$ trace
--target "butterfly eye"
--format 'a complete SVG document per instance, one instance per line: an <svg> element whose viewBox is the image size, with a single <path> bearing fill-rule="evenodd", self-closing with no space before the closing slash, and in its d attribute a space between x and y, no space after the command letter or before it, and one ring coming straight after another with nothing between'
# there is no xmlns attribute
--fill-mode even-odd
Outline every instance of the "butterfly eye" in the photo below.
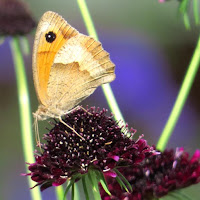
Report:
<svg viewBox="0 0 200 200"><path fill-rule="evenodd" d="M46 40L47 42L52 43L56 38L56 34L54 32L50 31L49 32L45 34Z"/></svg>

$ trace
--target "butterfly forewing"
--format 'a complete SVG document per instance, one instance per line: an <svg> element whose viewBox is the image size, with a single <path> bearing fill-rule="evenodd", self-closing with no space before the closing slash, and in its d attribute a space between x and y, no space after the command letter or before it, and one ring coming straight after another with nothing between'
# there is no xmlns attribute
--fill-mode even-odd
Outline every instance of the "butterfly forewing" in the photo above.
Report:
<svg viewBox="0 0 200 200"><path fill-rule="evenodd" d="M48 103L47 86L48 85L50 72L53 65L55 56L58 51L69 38L74 36L78 34L78 32L73 28L60 16L56 13L49 11L48 10L42 17L38 25L38 27L36 33L34 44L33 55L33 70L34 82L36 89L37 95L39 100L43 105L47 105ZM51 42L51 41L47 42L48 33L50 37L52 35L50 34L55 34L55 40Z"/></svg>

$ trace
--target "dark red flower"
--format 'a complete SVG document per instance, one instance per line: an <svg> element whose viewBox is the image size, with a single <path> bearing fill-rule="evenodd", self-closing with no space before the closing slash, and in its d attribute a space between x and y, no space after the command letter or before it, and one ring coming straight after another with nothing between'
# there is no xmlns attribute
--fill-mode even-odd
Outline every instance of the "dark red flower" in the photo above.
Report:
<svg viewBox="0 0 200 200"><path fill-rule="evenodd" d="M106 178L108 182L109 187L112 197L107 195L104 190L101 190L101 195L103 200L148 200L161 197L167 194L171 191L177 189L183 188L191 185L200 182L200 152L198 149L190 159L189 154L182 149L184 148L180 148L175 152L172 150L166 150L162 153L147 158L142 161L138 166L136 165L118 169L125 177L129 181L131 185L133 190L131 194L128 193L121 189L118 183L114 178L108 177Z"/></svg>
<svg viewBox="0 0 200 200"><path fill-rule="evenodd" d="M29 11L26 5L22 2L18 0L0 0L0 35L23 35L29 33L34 27L35 29L36 24Z"/></svg>
<svg viewBox="0 0 200 200"><path fill-rule="evenodd" d="M32 179L38 183L37 185L41 185L41 190L45 189L50 186L57 186L63 184L68 178L72 178L74 175L87 173L90 168L99 170L108 176L115 177L117 176L114 170L116 167L134 165L141 162L147 157L154 154L154 149L147 145L147 143L144 139L140 138L136 141L135 141L124 135L121 129L116 121L114 121L112 116L106 116L106 110L99 111L98 109L92 108L87 111L79 109L65 116L64 121L81 135L86 140L84 140L76 134L69 128L61 122L56 122L54 128L47 134L44 137L47 143L41 145L43 152L36 152L35 159L37 161L29 166L30 173L25 175L30 175ZM132 135L136 130L131 129Z"/></svg>

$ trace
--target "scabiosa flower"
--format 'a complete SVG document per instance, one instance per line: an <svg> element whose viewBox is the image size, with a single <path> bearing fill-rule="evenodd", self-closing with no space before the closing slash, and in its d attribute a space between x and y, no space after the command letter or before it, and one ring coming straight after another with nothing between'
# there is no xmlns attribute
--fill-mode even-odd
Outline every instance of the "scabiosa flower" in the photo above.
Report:
<svg viewBox="0 0 200 200"><path fill-rule="evenodd" d="M27 7L23 2L16 0L0 0L0 35L23 35L29 33L36 25L36 24L29 11Z"/></svg>
<svg viewBox="0 0 200 200"><path fill-rule="evenodd" d="M40 185L42 191L48 187L62 185L67 179L71 179L79 173L80 177L85 174L91 169L97 170L107 176L116 177L115 167L132 166L142 161L147 157L155 153L154 149L146 144L148 143L141 137L136 141L133 140L123 134L121 129L116 121L114 121L112 115L106 117L106 109L101 110L93 108L86 110L80 108L66 115L63 120L78 133L83 137L81 137L61 122L56 122L53 128L44 136L44 140L46 140L46 144L41 144L42 152L37 151L35 156L36 162L29 165L30 173L25 175L30 175L32 179L37 182L36 186ZM130 131L133 136L135 130L131 129Z"/></svg>
<svg viewBox="0 0 200 200"><path fill-rule="evenodd" d="M183 188L191 185L200 182L200 152L198 149L195 153L190 160L189 155L183 148L178 148L175 153L173 150L166 150L162 153L147 158L142 161L138 167L137 165L128 167L127 166L126 170L118 169L126 178L132 186L132 193L128 193L122 190L116 180L109 177L106 178L108 183L108 187L112 195L108 196L102 189L101 194L103 200L147 200L159 198L167 194L171 191L177 189Z"/></svg>

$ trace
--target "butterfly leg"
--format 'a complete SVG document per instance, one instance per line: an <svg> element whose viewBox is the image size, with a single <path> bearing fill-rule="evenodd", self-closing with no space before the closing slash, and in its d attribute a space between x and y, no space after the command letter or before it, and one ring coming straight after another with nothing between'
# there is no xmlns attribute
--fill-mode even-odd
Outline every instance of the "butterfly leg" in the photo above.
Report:
<svg viewBox="0 0 200 200"><path fill-rule="evenodd" d="M81 106L79 105L72 109L72 111L74 111L80 109L81 109L90 115L92 115L92 113L91 113L87 110Z"/></svg>
<svg viewBox="0 0 200 200"><path fill-rule="evenodd" d="M78 136L83 140L85 140L85 138L81 136L78 132L66 123L63 121L61 117L59 117L60 122L62 123L70 129Z"/></svg>

